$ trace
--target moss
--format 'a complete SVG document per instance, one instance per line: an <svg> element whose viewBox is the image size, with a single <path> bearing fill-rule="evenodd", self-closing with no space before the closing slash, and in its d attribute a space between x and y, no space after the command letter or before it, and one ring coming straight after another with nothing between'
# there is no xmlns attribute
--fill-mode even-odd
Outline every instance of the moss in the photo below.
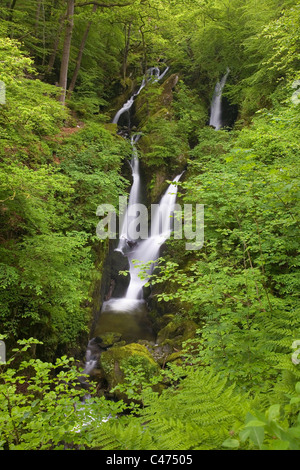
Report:
<svg viewBox="0 0 300 470"><path fill-rule="evenodd" d="M183 170L186 164L189 149L187 144L184 139L180 138L176 120L174 120L173 99L174 90L178 82L178 74L173 74L162 83L149 84L137 97L134 104L134 119L135 125L142 131L142 136L138 143L138 148L140 152L141 162L141 168L147 182L147 199L152 203L157 202L168 186L166 181L172 179Z"/></svg>
<svg viewBox="0 0 300 470"><path fill-rule="evenodd" d="M120 333L116 332L106 332L101 334L101 339L102 341L101 346L105 348L114 345L115 343L119 343L122 335Z"/></svg>
<svg viewBox="0 0 300 470"><path fill-rule="evenodd" d="M148 85L139 96L135 99L135 110L136 120L142 125L151 117L157 115L162 116L168 119L172 117L172 112L171 107L173 99L173 92L178 82L178 74L173 74L158 86L158 84Z"/></svg>
<svg viewBox="0 0 300 470"><path fill-rule="evenodd" d="M106 379L110 388L115 387L118 383L122 383L124 380L124 374L123 370L129 358L136 358L138 362L142 362L144 370L146 371L146 375L150 376L158 370L158 366L149 351L144 345L136 343L132 343L120 347L116 345L107 351L102 353L100 362Z"/></svg>
<svg viewBox="0 0 300 470"><path fill-rule="evenodd" d="M167 357L165 362L167 363L172 362L178 364L176 365L181 365L183 363L182 352L180 351L178 351L171 354Z"/></svg>
<svg viewBox="0 0 300 470"><path fill-rule="evenodd" d="M157 341L160 345L164 345L168 344L176 349L182 347L182 343L189 339L194 337L198 328L199 328L197 324L191 320L187 319L179 322L173 320L166 325L165 327L160 330L158 334Z"/></svg>
<svg viewBox="0 0 300 470"><path fill-rule="evenodd" d="M105 123L103 126L103 127L114 135L114 136L117 135L117 131L118 127L117 124L111 123Z"/></svg>

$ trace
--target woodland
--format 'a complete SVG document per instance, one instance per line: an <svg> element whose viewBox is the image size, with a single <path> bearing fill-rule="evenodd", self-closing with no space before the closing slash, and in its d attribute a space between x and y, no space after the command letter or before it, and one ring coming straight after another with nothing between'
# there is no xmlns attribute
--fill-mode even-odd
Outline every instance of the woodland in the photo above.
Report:
<svg viewBox="0 0 300 470"><path fill-rule="evenodd" d="M6 354L0 365L0 450L132 450L218 451L300 450L300 372L299 239L300 73L300 2L293 0L0 0L0 345ZM132 343L112 334L107 337L94 374L84 374L85 354L113 273L111 241L97 238L97 206L107 203L117 207L120 196L128 194L132 182L128 164L133 149L112 118L139 86L149 67L169 67L161 81L149 82L136 99L130 127L141 134L137 146L148 204L155 203L176 175L185 171L178 185L178 203L205 206L204 244L200 250L186 250L185 241L171 237L166 241L155 270L146 285L150 317L156 337L153 342L138 338ZM215 86L229 69L222 97L224 124L218 131L209 124L210 108ZM119 266L114 278L128 280L128 272Z"/></svg>

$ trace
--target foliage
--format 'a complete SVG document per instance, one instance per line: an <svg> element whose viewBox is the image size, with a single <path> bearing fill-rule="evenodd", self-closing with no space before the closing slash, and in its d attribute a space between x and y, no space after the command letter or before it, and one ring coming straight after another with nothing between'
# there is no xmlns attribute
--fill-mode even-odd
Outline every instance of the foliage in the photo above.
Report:
<svg viewBox="0 0 300 470"><path fill-rule="evenodd" d="M95 428L98 419L98 427L109 416L114 417L125 408L124 404L114 404L97 397L93 397L93 402L86 405L83 399L86 392L83 388L79 387L79 372L73 360L65 356L56 359L55 363L42 362L41 360L32 358L24 359L28 353L28 348L40 342L31 338L27 340L20 340L18 346L5 365L0 365L0 411L1 429L0 448L12 450L59 450L71 448L83 448L92 444L88 436L84 436L85 427L92 423ZM95 394L94 385L90 384L90 392ZM15 363L18 358L19 364L17 368ZM93 413L97 409L97 416Z"/></svg>
<svg viewBox="0 0 300 470"><path fill-rule="evenodd" d="M222 445L228 448L238 448L248 441L250 449L271 450L299 450L300 440L299 400L300 384L298 381L294 392L289 398L289 403L283 407L279 404L273 404L264 413L254 410L247 414L244 425L240 431L237 439L229 438ZM293 420L288 419L291 415L295 415Z"/></svg>
<svg viewBox="0 0 300 470"><path fill-rule="evenodd" d="M21 44L13 39L0 37L0 58L1 62L0 79L5 84L6 90L6 98L5 103L0 106L0 122L1 126L0 135L1 147L0 156L3 157L9 152L15 154L20 155L24 158L28 157L28 154L36 152L36 147L33 151L31 147L38 141L40 150L42 143L41 136L46 136L53 135L58 132L59 128L68 115L67 111L63 109L56 99L58 92L57 88L41 81L36 78L33 64L33 60L25 56L21 49ZM32 78L28 78L31 74Z"/></svg>
<svg viewBox="0 0 300 470"><path fill-rule="evenodd" d="M37 339L19 340L19 346L5 364L1 364L0 386L1 402L1 448L13 450L106 449L111 450L180 450L206 450L218 448L267 449L299 449L299 382L282 415L279 404L271 405L264 413L255 409L256 400L249 399L249 394L240 394L214 371L188 365L184 369L176 367L162 373L159 380L169 380L169 385L160 395L151 388L156 381L143 378L143 371L137 368L141 387L138 394L133 375L128 381L127 395L134 399L142 400L143 406L127 405L122 401L114 402L95 396L95 388L90 384L91 399L84 400L85 389L78 387L79 372L72 360L61 356L53 364L30 358L29 348L37 344Z"/></svg>
<svg viewBox="0 0 300 470"><path fill-rule="evenodd" d="M1 70L1 78L6 85L6 103L0 107L2 149L0 175L1 231L1 313L1 332L9 334L9 342L24 335L30 336L39 329L39 340L43 339L47 345L44 350L48 357L52 357L57 347L70 347L75 344L80 334L86 333L89 311L83 305L88 306L90 285L93 278L96 238L96 210L98 205L109 200L116 205L119 193L124 191L128 183L120 174L121 160L130 152L123 139L116 138L100 124L95 122L86 123L83 129L75 128L77 136L59 136L59 127L68 114L56 99L57 89L36 79L25 78L25 70L34 73L33 62L20 51L20 44L7 38L1 51L4 66Z"/></svg>
<svg viewBox="0 0 300 470"><path fill-rule="evenodd" d="M201 324L200 356L204 363L212 365L244 389L250 387L253 391L263 388L267 391L277 375L277 368L282 356L288 353L294 340L299 337L298 264L297 244L298 222L298 176L296 163L299 153L298 110L290 101L272 112L260 112L251 126L237 133L228 133L206 129L199 131L199 143L191 152L190 166L186 180L183 184L183 202L192 204L201 203L205 205L205 242L202 250L195 252L186 252L183 243L173 240L169 246L174 259L162 264L160 272L151 279L153 284L163 284L157 299L178 302L186 313ZM264 378L263 387L260 380L263 374Z"/></svg>
<svg viewBox="0 0 300 470"><path fill-rule="evenodd" d="M295 4L289 9L285 10L281 16L275 19L263 27L257 34L246 39L244 43L246 52L249 58L249 63L248 67L252 73L247 75L235 88L228 93L239 93L240 97L243 101L242 115L246 114L250 115L262 106L270 106L272 101L278 100L277 96L281 93L287 83L294 79L299 69L299 63L300 57L298 52L299 40L299 5Z"/></svg>
<svg viewBox="0 0 300 470"><path fill-rule="evenodd" d="M19 344L6 364L0 365L0 448L25 450L44 449L176 450L184 449L299 450L299 365L291 353L300 337L298 254L299 222L299 6L297 1L165 0L136 1L116 7L94 8L93 2L76 3L68 73L70 79L82 54L76 85L65 106L57 100L61 90L56 86L63 63L66 2L61 0L17 1L0 6L0 80L6 85L6 102L0 105L0 241L0 325L10 351ZM121 363L124 381L108 392L121 392L127 400L115 402L98 395L99 390L90 384L91 399L87 400L80 381L80 367L67 357L73 347L78 352L81 337L87 338L95 279L100 284L107 244L96 239L96 209L100 203L118 204L118 198L130 185L123 175L123 160L131 156L131 147L108 121L120 101L128 97L148 66L167 62L178 81L171 91L155 83L142 92L136 102L136 123L143 136L138 143L144 170L149 170L155 190L179 168L186 167L177 199L184 204L205 204L205 241L202 250L186 251L184 240L171 240L152 279L152 301L160 310L174 313L179 324L190 318L198 325L196 336L186 341L176 360L147 371L142 360L129 358ZM216 131L206 126L213 88L228 66L230 71L224 93L228 105L235 105L239 117L233 129Z"/></svg>

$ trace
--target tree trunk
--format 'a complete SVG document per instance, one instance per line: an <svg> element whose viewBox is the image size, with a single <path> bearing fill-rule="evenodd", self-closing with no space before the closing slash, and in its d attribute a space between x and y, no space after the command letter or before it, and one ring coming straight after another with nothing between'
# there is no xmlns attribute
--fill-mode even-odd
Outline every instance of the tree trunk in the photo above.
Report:
<svg viewBox="0 0 300 470"><path fill-rule="evenodd" d="M127 71L127 62L129 50L130 42L131 28L132 24L131 22L128 25L128 29L126 24L125 26L125 45L123 59L123 75L124 85L125 83Z"/></svg>
<svg viewBox="0 0 300 470"><path fill-rule="evenodd" d="M49 59L49 61L46 72L46 75L50 75L52 71L57 53L60 41L61 34L64 26L64 21L66 17L66 13L62 14L59 20L59 27L56 34L55 40L53 46L51 55Z"/></svg>
<svg viewBox="0 0 300 470"><path fill-rule="evenodd" d="M8 21L10 23L12 23L13 19L14 11L15 6L17 2L17 0L13 0L9 8ZM9 27L9 32L8 34L10 38L13 38L13 24L10 24Z"/></svg>
<svg viewBox="0 0 300 470"><path fill-rule="evenodd" d="M75 0L68 0L67 11L67 18L66 22L67 22L65 35L63 49L61 65L59 83L59 87L63 88L59 100L64 105L65 103L67 86L68 70L70 54L72 36L74 24L74 6Z"/></svg>
<svg viewBox="0 0 300 470"><path fill-rule="evenodd" d="M38 0L37 3L36 17L35 22L35 36L37 33L39 22L40 16L41 4L42 0Z"/></svg>
<svg viewBox="0 0 300 470"><path fill-rule="evenodd" d="M85 31L83 35L78 54L76 61L76 64L74 72L69 86L68 93L68 97L71 97L70 96L74 90L76 82L80 68L84 50L85 46L88 36L90 28L92 24L92 20L90 20L87 25ZM95 13L98 7L99 6L95 5L94 4L92 12Z"/></svg>

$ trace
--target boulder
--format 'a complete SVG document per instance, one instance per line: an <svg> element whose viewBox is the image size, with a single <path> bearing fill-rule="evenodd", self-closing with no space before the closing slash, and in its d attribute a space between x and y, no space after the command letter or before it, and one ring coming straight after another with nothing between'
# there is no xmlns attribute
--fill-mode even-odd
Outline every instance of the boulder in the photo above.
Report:
<svg viewBox="0 0 300 470"><path fill-rule="evenodd" d="M125 377L125 372L128 361L130 358L130 364L133 368L136 362L137 366L141 364L145 373L145 377L150 379L159 369L159 367L148 350L144 345L136 343L132 343L122 346L116 345L101 354L100 363L102 369L108 385L109 390L110 389L123 382Z"/></svg>
<svg viewBox="0 0 300 470"><path fill-rule="evenodd" d="M196 332L199 327L195 322L189 319L182 320L178 321L173 319L163 328L158 332L157 343L162 346L168 344L172 346L175 351L182 348L182 344L187 340L196 336Z"/></svg>

